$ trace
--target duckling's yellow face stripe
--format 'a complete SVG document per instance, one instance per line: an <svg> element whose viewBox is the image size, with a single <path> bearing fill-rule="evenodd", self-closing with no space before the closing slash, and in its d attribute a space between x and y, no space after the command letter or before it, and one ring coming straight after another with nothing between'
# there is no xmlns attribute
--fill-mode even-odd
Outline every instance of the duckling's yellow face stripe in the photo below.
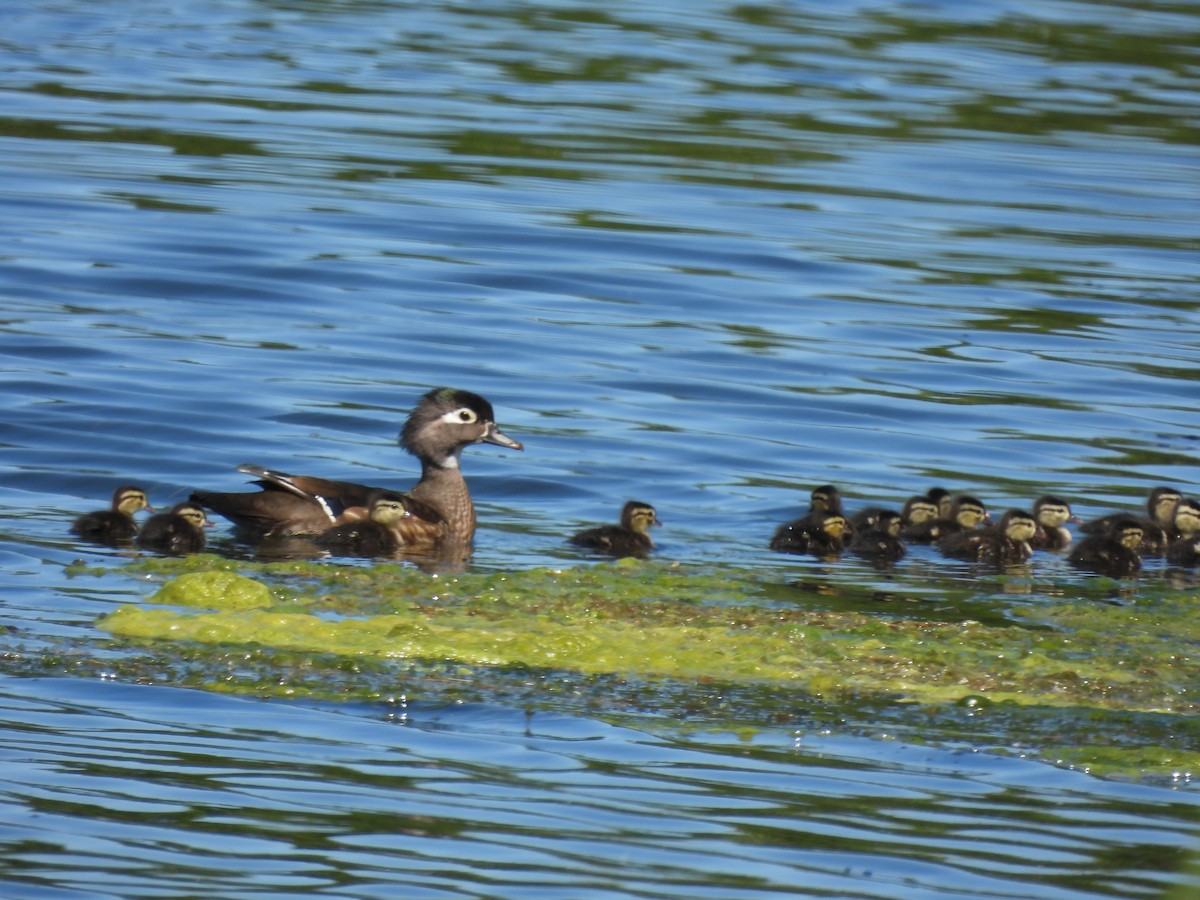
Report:
<svg viewBox="0 0 1200 900"><path fill-rule="evenodd" d="M128 491L122 494L118 502L118 508L122 513L131 514L147 508L148 504L148 499L144 492L140 491Z"/></svg>

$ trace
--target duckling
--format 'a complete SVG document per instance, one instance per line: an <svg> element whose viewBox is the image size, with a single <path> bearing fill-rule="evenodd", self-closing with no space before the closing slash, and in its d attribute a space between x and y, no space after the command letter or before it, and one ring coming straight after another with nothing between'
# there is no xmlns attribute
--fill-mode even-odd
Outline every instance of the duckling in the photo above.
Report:
<svg viewBox="0 0 1200 900"><path fill-rule="evenodd" d="M933 543L951 534L977 529L989 519L985 505L977 498L969 495L960 495L954 499L951 516L928 520L905 528L901 533L906 541L921 543Z"/></svg>
<svg viewBox="0 0 1200 900"><path fill-rule="evenodd" d="M69 530L87 540L111 544L127 543L137 535L137 525L133 514L143 510L154 511L148 501L146 493L142 488L132 485L121 485L113 492L110 509L92 512L79 516Z"/></svg>
<svg viewBox="0 0 1200 900"><path fill-rule="evenodd" d="M1175 539L1168 545L1165 555L1167 563L1176 566L1194 566L1200 563L1200 504L1191 499L1185 498L1178 505L1175 512L1174 523Z"/></svg>
<svg viewBox="0 0 1200 900"><path fill-rule="evenodd" d="M1131 575L1141 570L1142 561L1138 548L1143 539L1143 526L1140 518L1132 516L1111 517L1108 529L1103 532L1089 534L1076 545L1069 555L1068 560L1075 567L1114 577Z"/></svg>
<svg viewBox="0 0 1200 900"><path fill-rule="evenodd" d="M1142 542L1139 550L1142 555L1160 555L1164 551L1173 531L1175 511L1183 496L1176 488L1161 486L1151 490L1146 503L1147 515L1139 520L1143 530ZM1112 522L1126 518L1128 513L1112 513L1084 523L1081 527L1081 531L1088 534L1101 533L1109 530Z"/></svg>
<svg viewBox="0 0 1200 900"><path fill-rule="evenodd" d="M630 500L624 504L619 525L603 525L581 531L570 537L569 542L577 546L620 557L646 557L655 546L648 531L650 527L663 524L658 520L654 507L640 501Z"/></svg>
<svg viewBox="0 0 1200 900"><path fill-rule="evenodd" d="M938 549L946 556L958 559L1004 565L1027 561L1032 552L1029 542L1034 536L1038 527L1034 515L1019 509L1009 509L997 524L988 528L968 530L948 535L937 542Z"/></svg>
<svg viewBox="0 0 1200 900"><path fill-rule="evenodd" d="M847 521L843 515L831 512L818 512L780 527L772 539L769 548L775 551L796 554L809 553L817 557L826 558L842 554L847 533Z"/></svg>
<svg viewBox="0 0 1200 900"><path fill-rule="evenodd" d="M205 528L211 526L202 507L189 501L176 504L170 511L153 515L146 521L137 535L136 542L140 547L174 555L201 552L206 546Z"/></svg>
<svg viewBox="0 0 1200 900"><path fill-rule="evenodd" d="M810 508L804 515L790 522L779 526L769 545L770 549L785 552L806 552L789 550L788 546L792 543L792 533L807 535L820 529L825 513L831 513L844 517L840 492L835 485L823 485L812 490L810 494ZM845 528L848 536L851 528L847 521ZM807 545L808 537L798 539Z"/></svg>
<svg viewBox="0 0 1200 900"><path fill-rule="evenodd" d="M1044 495L1035 501L1033 514L1038 526L1037 531L1029 543L1033 550L1061 551L1070 545L1073 539L1072 533L1065 527L1067 523L1080 523L1080 519L1073 515L1069 503L1051 495Z"/></svg>
<svg viewBox="0 0 1200 900"><path fill-rule="evenodd" d="M897 561L906 555L907 548L900 536L904 522L901 514L891 510L880 510L873 517L873 523L860 528L856 527L848 549L851 553L869 560L878 566Z"/></svg>
<svg viewBox="0 0 1200 900"><path fill-rule="evenodd" d="M332 526L312 540L315 544L340 556L380 557L392 555L404 545L404 536L398 526L410 514L406 509L403 495L393 492L381 491L374 494L369 501L367 519L347 522Z"/></svg>
<svg viewBox="0 0 1200 900"><path fill-rule="evenodd" d="M926 499L936 505L938 510L937 516L944 519L951 519L954 515L954 509L955 499L951 492L941 487L933 487L928 490L925 495Z"/></svg>
<svg viewBox="0 0 1200 900"><path fill-rule="evenodd" d="M487 443L521 451L524 445L502 433L494 421L493 406L484 398L471 392L437 387L422 396L403 426L399 444L419 459L422 469L420 481L402 498L409 515L396 524L406 546L470 547L476 528L476 512L460 468L462 450L473 443ZM270 470L245 463L238 470L256 477L260 493L193 492L191 500L229 519L252 538L322 533L334 525L367 519L371 495L386 489Z"/></svg>

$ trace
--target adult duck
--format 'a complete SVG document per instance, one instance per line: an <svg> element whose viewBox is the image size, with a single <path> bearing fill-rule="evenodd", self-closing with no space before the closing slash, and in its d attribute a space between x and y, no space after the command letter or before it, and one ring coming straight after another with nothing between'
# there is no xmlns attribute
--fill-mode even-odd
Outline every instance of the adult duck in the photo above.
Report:
<svg viewBox="0 0 1200 900"><path fill-rule="evenodd" d="M499 431L491 403L476 393L448 388L434 388L422 396L404 424L399 440L401 446L419 459L423 471L417 484L401 498L408 515L395 526L406 546L425 548L451 544L466 547L472 542L477 522L475 509L459 464L463 448L480 442L523 451L523 444ZM252 538L321 534L336 525L368 519L371 496L389 489L310 476L289 474L246 463L237 470L256 476L259 493L195 491L190 499L228 519Z"/></svg>

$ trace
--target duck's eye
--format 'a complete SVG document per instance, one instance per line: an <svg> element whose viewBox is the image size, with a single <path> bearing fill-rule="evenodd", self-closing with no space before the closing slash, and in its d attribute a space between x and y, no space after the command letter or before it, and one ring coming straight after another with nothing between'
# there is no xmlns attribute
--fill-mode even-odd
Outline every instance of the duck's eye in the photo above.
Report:
<svg viewBox="0 0 1200 900"><path fill-rule="evenodd" d="M478 420L478 416L473 410L468 407L462 407L458 409L447 413L442 417L444 421L456 424L470 424L474 423Z"/></svg>

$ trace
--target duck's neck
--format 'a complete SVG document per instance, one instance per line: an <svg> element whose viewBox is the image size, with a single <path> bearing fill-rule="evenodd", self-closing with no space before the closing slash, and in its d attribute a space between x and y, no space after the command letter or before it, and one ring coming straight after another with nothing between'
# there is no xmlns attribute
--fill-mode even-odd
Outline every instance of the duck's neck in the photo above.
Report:
<svg viewBox="0 0 1200 900"><path fill-rule="evenodd" d="M476 526L476 516L472 500L466 483L457 464L457 456L452 456L441 464L432 460L422 460L422 478L409 494L412 498L434 509L445 522L446 536L467 543L472 541Z"/></svg>

